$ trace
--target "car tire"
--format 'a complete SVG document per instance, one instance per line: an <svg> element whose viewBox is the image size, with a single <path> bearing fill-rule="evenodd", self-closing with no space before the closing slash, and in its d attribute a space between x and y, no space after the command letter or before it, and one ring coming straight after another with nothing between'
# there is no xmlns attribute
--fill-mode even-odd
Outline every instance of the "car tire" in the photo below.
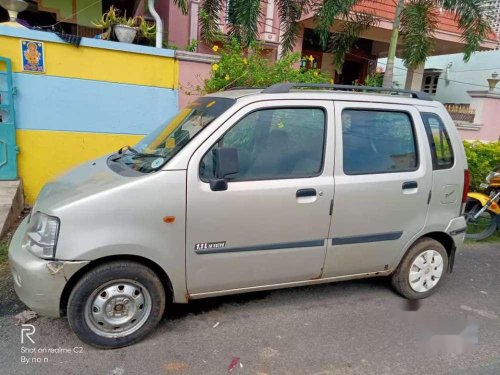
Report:
<svg viewBox="0 0 500 375"><path fill-rule="evenodd" d="M435 240L428 238L423 238L414 243L408 251L392 276L392 284L397 292L406 298L412 300L425 298L433 294L442 285L447 274L448 266L448 256L446 250L442 244Z"/></svg>
<svg viewBox="0 0 500 375"><path fill-rule="evenodd" d="M130 261L114 261L97 266L84 275L76 284L70 294L67 307L67 314L70 327L83 342L98 348L109 349L123 347L136 343L143 338L155 328L163 316L166 299L164 287L156 273L149 268L139 263Z"/></svg>

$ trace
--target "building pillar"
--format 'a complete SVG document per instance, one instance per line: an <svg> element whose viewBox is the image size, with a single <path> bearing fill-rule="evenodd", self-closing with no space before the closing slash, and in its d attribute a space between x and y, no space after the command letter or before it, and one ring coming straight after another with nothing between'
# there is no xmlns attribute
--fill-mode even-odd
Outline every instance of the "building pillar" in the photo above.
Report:
<svg viewBox="0 0 500 375"><path fill-rule="evenodd" d="M496 142L500 140L500 124L498 121L498 114L500 111L500 94L484 91L467 91L467 92L471 98L470 108L475 111L474 123L472 125L476 127L477 132L473 133L467 132L466 134L462 134L462 138L470 140L478 140L488 142Z"/></svg>
<svg viewBox="0 0 500 375"><path fill-rule="evenodd" d="M198 17L200 1L198 0L191 0L190 6L189 23L190 23L189 30L189 44L190 44L192 40L198 40L199 17L199 15ZM197 47L196 50L197 52Z"/></svg>
<svg viewBox="0 0 500 375"><path fill-rule="evenodd" d="M420 64L417 68L413 69L409 68L407 72L405 87L405 89L410 90L417 91L421 91L422 87L423 78L424 70L424 64Z"/></svg>

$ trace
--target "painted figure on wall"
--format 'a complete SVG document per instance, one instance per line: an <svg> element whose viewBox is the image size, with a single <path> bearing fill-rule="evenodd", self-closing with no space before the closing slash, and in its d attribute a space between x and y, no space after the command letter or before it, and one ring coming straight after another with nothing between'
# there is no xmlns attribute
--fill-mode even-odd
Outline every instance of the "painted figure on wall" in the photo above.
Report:
<svg viewBox="0 0 500 375"><path fill-rule="evenodd" d="M25 40L21 40L21 44L23 65L23 71L30 72L43 73L45 70L45 65L43 53L43 42L31 41Z"/></svg>

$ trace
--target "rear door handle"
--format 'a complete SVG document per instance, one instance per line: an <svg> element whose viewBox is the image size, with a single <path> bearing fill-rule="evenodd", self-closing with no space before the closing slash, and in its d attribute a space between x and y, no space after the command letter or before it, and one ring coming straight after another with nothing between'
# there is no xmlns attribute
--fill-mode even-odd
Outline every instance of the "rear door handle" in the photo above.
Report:
<svg viewBox="0 0 500 375"><path fill-rule="evenodd" d="M296 195L297 198L302 197L308 197L315 196L317 195L316 190L312 188L307 188L309 189L301 189L297 190Z"/></svg>
<svg viewBox="0 0 500 375"><path fill-rule="evenodd" d="M407 181L402 184L402 188L403 190L410 189L414 189L418 188L418 183L415 181Z"/></svg>

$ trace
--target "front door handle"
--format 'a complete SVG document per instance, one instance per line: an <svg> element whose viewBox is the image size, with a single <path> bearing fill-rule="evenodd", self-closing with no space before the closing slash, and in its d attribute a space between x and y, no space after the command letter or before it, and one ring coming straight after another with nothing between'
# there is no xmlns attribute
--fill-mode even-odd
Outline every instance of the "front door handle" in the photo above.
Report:
<svg viewBox="0 0 500 375"><path fill-rule="evenodd" d="M312 188L307 188L309 189L301 189L297 190L296 195L297 198L302 197L308 197L315 196L317 195L316 190Z"/></svg>
<svg viewBox="0 0 500 375"><path fill-rule="evenodd" d="M414 189L418 188L418 185L417 181L407 181L402 184L402 189L405 190L410 189Z"/></svg>

